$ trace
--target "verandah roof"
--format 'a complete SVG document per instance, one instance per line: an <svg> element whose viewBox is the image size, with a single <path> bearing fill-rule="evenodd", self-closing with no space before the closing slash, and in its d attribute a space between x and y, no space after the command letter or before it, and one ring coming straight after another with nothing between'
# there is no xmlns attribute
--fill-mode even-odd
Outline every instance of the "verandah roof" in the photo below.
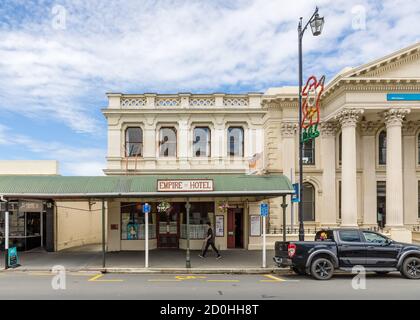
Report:
<svg viewBox="0 0 420 320"><path fill-rule="evenodd" d="M11 198L16 197L47 198L90 198L97 197L106 198L129 197L152 197L169 196L176 197L199 196L260 196L266 198L295 193L290 181L285 175L253 175L209 174L207 175L152 175L130 176L97 176L93 177L59 176L30 176L14 175L0 176L0 195ZM214 191L184 192L157 192L157 180L174 180L176 179L213 179Z"/></svg>

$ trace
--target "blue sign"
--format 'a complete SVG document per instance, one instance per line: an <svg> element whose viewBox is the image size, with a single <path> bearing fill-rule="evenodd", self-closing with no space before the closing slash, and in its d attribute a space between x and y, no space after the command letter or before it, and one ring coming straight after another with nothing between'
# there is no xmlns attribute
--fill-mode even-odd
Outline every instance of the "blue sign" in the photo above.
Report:
<svg viewBox="0 0 420 320"><path fill-rule="evenodd" d="M146 203L143 205L143 213L150 213L151 209L151 208L150 204Z"/></svg>
<svg viewBox="0 0 420 320"><path fill-rule="evenodd" d="M13 268L15 268L19 266L19 263L17 249L16 247L12 247L8 249L8 267Z"/></svg>
<svg viewBox="0 0 420 320"><path fill-rule="evenodd" d="M261 216L266 217L268 216L269 212L269 205L265 203L262 203L260 206L260 212Z"/></svg>
<svg viewBox="0 0 420 320"><path fill-rule="evenodd" d="M390 93L388 94L387 95L387 101L420 101L420 93Z"/></svg>
<svg viewBox="0 0 420 320"><path fill-rule="evenodd" d="M296 183L292 185L294 186L293 187L295 192L292 196L292 203L296 203L300 202L299 191L299 185L300 184Z"/></svg>

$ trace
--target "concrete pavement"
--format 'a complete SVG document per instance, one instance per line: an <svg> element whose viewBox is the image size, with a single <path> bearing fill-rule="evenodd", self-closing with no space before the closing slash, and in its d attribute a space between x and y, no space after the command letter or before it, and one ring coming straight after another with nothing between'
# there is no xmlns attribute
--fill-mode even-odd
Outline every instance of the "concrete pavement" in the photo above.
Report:
<svg viewBox="0 0 420 320"><path fill-rule="evenodd" d="M218 260L213 252L209 252L205 259L198 257L199 251L191 251L190 255L192 269L186 269L186 250L168 249L151 250L149 253L149 270L144 269L145 256L144 252L112 252L106 254L106 268L102 269L102 253L99 246L87 246L58 252L49 253L39 249L27 252L19 252L19 258L21 266L16 270L27 271L50 271L53 266L59 265L63 266L70 271L99 271L123 273L131 272L142 273L154 273L159 272L172 273L264 273L278 271L272 259L275 251L267 250L267 268L261 268L262 262L262 251L235 250L222 251L222 259ZM4 255L0 253L0 268L4 268Z"/></svg>

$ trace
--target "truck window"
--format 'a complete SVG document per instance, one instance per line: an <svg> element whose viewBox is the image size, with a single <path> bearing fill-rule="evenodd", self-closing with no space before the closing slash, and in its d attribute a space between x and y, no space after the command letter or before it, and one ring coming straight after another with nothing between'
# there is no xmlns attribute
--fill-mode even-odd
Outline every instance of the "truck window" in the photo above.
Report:
<svg viewBox="0 0 420 320"><path fill-rule="evenodd" d="M334 241L333 231L329 230L322 230L317 232L315 237L315 241Z"/></svg>
<svg viewBox="0 0 420 320"><path fill-rule="evenodd" d="M387 242L387 238L375 233L371 232L363 232L366 242L371 243L379 244L383 244Z"/></svg>
<svg viewBox="0 0 420 320"><path fill-rule="evenodd" d="M340 230L339 232L339 236L342 242L361 242L360 235L361 234L357 231L351 230Z"/></svg>

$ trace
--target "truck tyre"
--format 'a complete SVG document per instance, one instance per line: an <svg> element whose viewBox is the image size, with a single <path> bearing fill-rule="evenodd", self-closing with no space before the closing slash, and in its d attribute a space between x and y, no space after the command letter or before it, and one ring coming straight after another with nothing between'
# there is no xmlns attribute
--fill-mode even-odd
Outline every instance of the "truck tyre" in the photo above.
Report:
<svg viewBox="0 0 420 320"><path fill-rule="evenodd" d="M306 275L306 272L300 268L296 267L292 267L293 272L299 275Z"/></svg>
<svg viewBox="0 0 420 320"><path fill-rule="evenodd" d="M328 259L324 258L315 258L315 259L311 264L311 269L310 267L311 275L317 280L329 280L333 276L334 270L334 266L332 262Z"/></svg>
<svg viewBox="0 0 420 320"><path fill-rule="evenodd" d="M409 279L413 279L417 280L420 279L420 258L418 257L409 257L404 260L404 261L402 265L401 272L403 276Z"/></svg>

